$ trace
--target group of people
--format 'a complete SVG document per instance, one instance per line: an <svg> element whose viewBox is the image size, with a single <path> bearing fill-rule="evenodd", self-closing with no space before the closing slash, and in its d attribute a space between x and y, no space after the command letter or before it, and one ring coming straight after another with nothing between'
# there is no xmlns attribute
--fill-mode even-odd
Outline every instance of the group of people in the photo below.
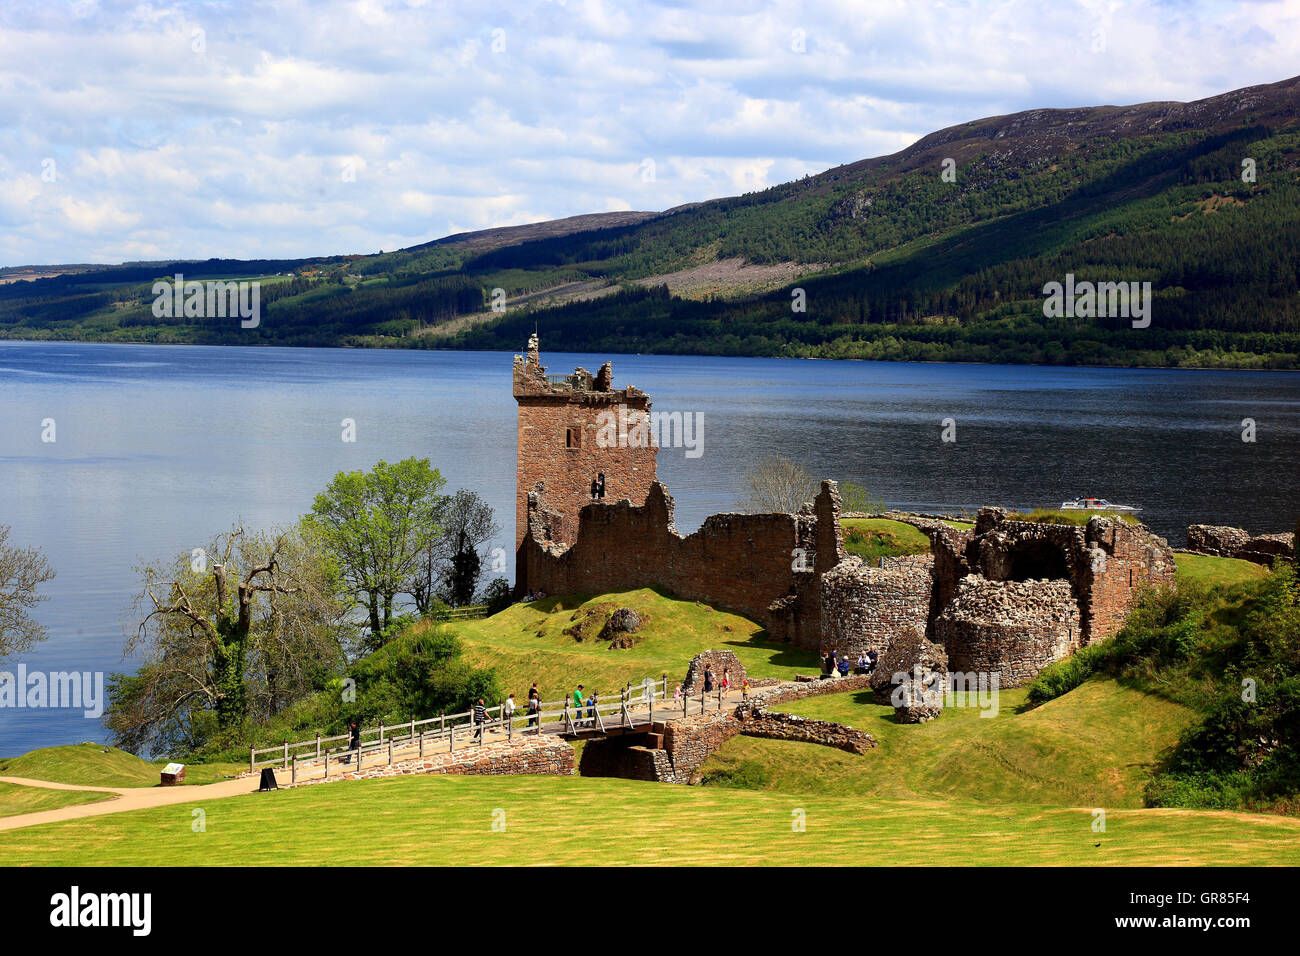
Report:
<svg viewBox="0 0 1300 956"><path fill-rule="evenodd" d="M821 662L822 677L847 677L851 674L869 674L873 672L877 664L879 655L875 648L871 647L864 652L860 652L855 662L851 662L848 655L839 655L837 650L832 649L829 653L822 654Z"/></svg>
<svg viewBox="0 0 1300 956"><path fill-rule="evenodd" d="M544 591L538 588L537 590L528 592L523 599L523 603L528 603L543 599L546 595Z"/></svg>

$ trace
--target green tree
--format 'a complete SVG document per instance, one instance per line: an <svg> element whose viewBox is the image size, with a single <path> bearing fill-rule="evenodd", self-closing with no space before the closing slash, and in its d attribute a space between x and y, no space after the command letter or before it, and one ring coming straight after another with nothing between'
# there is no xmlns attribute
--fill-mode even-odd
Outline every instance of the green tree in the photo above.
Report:
<svg viewBox="0 0 1300 956"><path fill-rule="evenodd" d="M846 512L875 513L883 512L885 508L883 501L870 493L866 487L858 483L850 481L839 482L838 488L842 504L842 510Z"/></svg>
<svg viewBox="0 0 1300 956"><path fill-rule="evenodd" d="M393 618L397 595L409 592L410 583L423 555L440 538L445 497L439 493L446 483L436 468L432 468L428 459L409 458L392 465L381 459L370 471L338 472L325 491L316 496L311 513L304 518L336 562L350 600L367 613L371 644L377 647Z"/></svg>

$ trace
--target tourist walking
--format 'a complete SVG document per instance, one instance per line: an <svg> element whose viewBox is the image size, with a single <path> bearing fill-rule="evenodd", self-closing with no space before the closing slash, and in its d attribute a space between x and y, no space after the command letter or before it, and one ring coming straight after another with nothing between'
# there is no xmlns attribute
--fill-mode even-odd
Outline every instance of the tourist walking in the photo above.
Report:
<svg viewBox="0 0 1300 956"><path fill-rule="evenodd" d="M474 740L481 743L483 739L483 732L486 721L486 709L483 698L479 698L473 709L473 715L472 719L475 726Z"/></svg>
<svg viewBox="0 0 1300 956"><path fill-rule="evenodd" d="M722 692L724 696L729 692L730 686L729 669L724 669L722 680Z"/></svg>
<svg viewBox="0 0 1300 956"><path fill-rule="evenodd" d="M573 693L573 702L575 714L573 719L575 727L580 725L584 702L583 691L583 685L579 684Z"/></svg>
<svg viewBox="0 0 1300 956"><path fill-rule="evenodd" d="M535 681L529 691L528 700L529 727L537 727L540 733L540 725L539 727L541 705L540 694L538 689Z"/></svg>
<svg viewBox="0 0 1300 956"><path fill-rule="evenodd" d="M349 751L354 751L359 750L361 744L360 729L356 721L352 721L349 725L349 740L348 747ZM351 753L347 753L343 758L343 762L347 763L351 763Z"/></svg>
<svg viewBox="0 0 1300 956"><path fill-rule="evenodd" d="M705 693L711 693L714 689L715 678L712 669L706 666L704 677L704 686L703 688Z"/></svg>
<svg viewBox="0 0 1300 956"><path fill-rule="evenodd" d="M513 694L509 694L503 705L502 717L508 729L511 727L513 717L516 707Z"/></svg>
<svg viewBox="0 0 1300 956"><path fill-rule="evenodd" d="M588 707L588 722L592 727L596 727L596 708L598 701L596 692L592 692L587 701Z"/></svg>

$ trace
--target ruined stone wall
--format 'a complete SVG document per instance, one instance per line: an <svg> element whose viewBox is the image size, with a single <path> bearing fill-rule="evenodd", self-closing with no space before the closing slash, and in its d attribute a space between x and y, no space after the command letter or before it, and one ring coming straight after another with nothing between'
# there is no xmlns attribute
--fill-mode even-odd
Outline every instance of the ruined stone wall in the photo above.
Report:
<svg viewBox="0 0 1300 956"><path fill-rule="evenodd" d="M1141 586L1172 583L1175 569L1173 555L1165 540L1152 535L1146 527L1096 515L1084 526L1011 520L1003 509L981 509L973 532L936 530L932 534L935 558L931 619L936 622L955 598L959 584L967 575L978 574L991 581L1050 580L1067 581L1079 608L1082 632L1081 645L1108 638L1120 628Z"/></svg>
<svg viewBox="0 0 1300 956"><path fill-rule="evenodd" d="M299 782L295 787L344 780L369 779L427 774L490 775L538 774L543 775L573 775L575 766L574 748L561 738L549 735L535 736L529 735L455 751L432 754L424 758L402 761L389 765L376 756L374 766L364 765L360 771L331 772L329 778L316 778ZM287 782L284 770L277 770L277 779L283 787Z"/></svg>
<svg viewBox="0 0 1300 956"><path fill-rule="evenodd" d="M782 712L770 711L757 707L741 708L739 716L742 735L752 737L814 743L861 755L876 746L876 742L870 734L833 722L806 718Z"/></svg>
<svg viewBox="0 0 1300 956"><path fill-rule="evenodd" d="M746 670L734 652L725 650L706 650L694 656L689 664L683 684L683 693L688 697L699 693L703 688L706 668L711 668L715 677L715 690L720 686L725 670L730 680L730 688L735 689L741 688L746 676Z"/></svg>
<svg viewBox="0 0 1300 956"><path fill-rule="evenodd" d="M1190 525L1187 531L1187 550L1195 553L1248 560L1269 567L1278 556L1293 561L1296 554L1294 533L1289 532L1252 535L1244 529L1224 526Z"/></svg>
<svg viewBox="0 0 1300 956"><path fill-rule="evenodd" d="M837 651L855 661L859 654L874 646L882 655L904 634L915 631L924 634L928 626L932 581L930 570L923 564L882 569L871 567L852 557L821 576L822 630L819 652Z"/></svg>
<svg viewBox="0 0 1300 956"><path fill-rule="evenodd" d="M558 541L547 524L550 486L529 495L529 528L523 544L520 588L553 594L595 594L651 586L679 598L701 601L745 616L767 627L775 639L787 639L807 648L819 647L821 626L819 574L833 565L839 557L833 522L838 503L833 483L825 483L814 514L721 514L708 517L698 531L684 537L675 530L672 500L663 484L653 483L643 505L627 502L587 504L581 511L573 543ZM805 570L796 570L798 552L808 556ZM819 515L827 516L828 522L819 533Z"/></svg>
<svg viewBox="0 0 1300 956"><path fill-rule="evenodd" d="M1070 583L1064 580L1015 582L990 580L972 574L960 580L956 596L937 621L935 631L946 652L950 671L998 673L1001 686L1019 686L1033 679L1048 664L1067 656L1079 648L1082 634L1081 617Z"/></svg>
<svg viewBox="0 0 1300 956"><path fill-rule="evenodd" d="M1153 536L1145 528L1109 518L1093 517L1088 523L1085 535L1090 560L1075 590L1077 596L1082 589L1081 606L1084 632L1082 644L1094 643L1112 636L1122 627L1139 589L1146 585L1156 586L1173 585L1176 569L1173 553L1164 539Z"/></svg>

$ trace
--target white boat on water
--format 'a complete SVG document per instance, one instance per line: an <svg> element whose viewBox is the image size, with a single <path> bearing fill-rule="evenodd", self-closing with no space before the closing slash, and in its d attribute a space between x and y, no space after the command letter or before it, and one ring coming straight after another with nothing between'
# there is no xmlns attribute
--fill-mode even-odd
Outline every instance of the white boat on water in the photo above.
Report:
<svg viewBox="0 0 1300 956"><path fill-rule="evenodd" d="M1097 498L1082 497L1071 500L1063 501L1060 506L1061 510L1088 510L1117 513L1136 513L1142 509L1137 506L1114 504L1105 499Z"/></svg>

